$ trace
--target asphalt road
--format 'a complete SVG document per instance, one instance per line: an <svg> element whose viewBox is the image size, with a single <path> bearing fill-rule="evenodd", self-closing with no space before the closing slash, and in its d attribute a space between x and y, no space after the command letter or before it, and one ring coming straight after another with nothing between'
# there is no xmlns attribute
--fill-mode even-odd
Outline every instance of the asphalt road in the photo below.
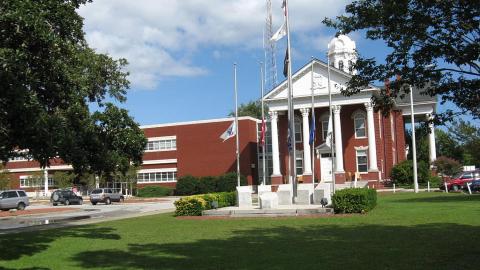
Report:
<svg viewBox="0 0 480 270"><path fill-rule="evenodd" d="M0 234L11 233L69 226L87 224L106 221L147 215L170 212L174 212L174 207L173 202L179 198L169 197L159 201L151 202L117 203L113 203L109 205L102 204L92 205L87 201L82 205L58 206L54 207L50 204L33 204L26 208L30 210L42 209L49 212L30 215L23 215L4 217L0 218ZM72 211L58 211L57 209L65 209L65 208ZM51 211L47 211L50 209L56 209Z"/></svg>

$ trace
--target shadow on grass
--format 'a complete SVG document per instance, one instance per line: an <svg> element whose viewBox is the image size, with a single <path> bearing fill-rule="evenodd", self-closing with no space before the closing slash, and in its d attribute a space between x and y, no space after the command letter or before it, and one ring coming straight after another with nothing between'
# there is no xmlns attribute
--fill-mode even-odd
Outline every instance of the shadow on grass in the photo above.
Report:
<svg viewBox="0 0 480 270"><path fill-rule="evenodd" d="M14 260L19 258L22 256L31 256L48 248L50 243L61 237L72 237L92 239L116 240L121 239L119 235L115 233L113 229L107 227L99 228L88 226L82 226L78 227L74 227L66 229L50 230L39 233L37 232L19 233L7 235L0 235L0 260Z"/></svg>
<svg viewBox="0 0 480 270"><path fill-rule="evenodd" d="M424 197L404 198L400 198L395 201L398 202L403 202L407 203L418 202L432 202L436 203L436 202L440 203L457 202L469 202L480 201L480 194L473 194L471 195L458 193L460 194L448 194L438 195L434 197Z"/></svg>
<svg viewBox="0 0 480 270"><path fill-rule="evenodd" d="M132 269L370 269L478 269L480 259L478 255L479 235L480 227L454 224L427 224L429 225L408 226L359 225L355 226L316 225L306 229L296 229L292 227L278 227L235 231L228 239L205 239L187 243L176 243L160 244L154 243L130 244L126 250L110 249L80 252L71 258L74 265L83 268Z"/></svg>

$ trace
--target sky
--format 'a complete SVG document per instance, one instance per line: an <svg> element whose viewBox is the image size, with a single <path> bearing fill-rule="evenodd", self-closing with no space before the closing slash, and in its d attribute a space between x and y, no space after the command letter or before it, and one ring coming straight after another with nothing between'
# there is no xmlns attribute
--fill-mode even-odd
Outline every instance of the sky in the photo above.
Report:
<svg viewBox="0 0 480 270"><path fill-rule="evenodd" d="M130 74L129 79L131 83L126 102L120 106L129 110L131 116L141 125L157 124L220 118L226 117L234 108L233 64L237 63L238 101L244 103L260 98L260 61L264 61L263 36L266 13L265 0L97 0L80 8L79 13L84 19L84 29L88 44L99 53L106 53L115 58L126 58L129 63L126 69ZM348 1L340 0L291 0L289 4L293 71L297 70L308 62L312 56L318 59L326 61L327 44L335 36L335 30L328 28L321 23L325 17L332 18L342 14ZM367 41L358 32L349 35L356 43L357 49L362 56L375 57L380 61L389 51L382 41ZM283 18L281 6L282 0L272 0L273 31L281 26ZM282 73L286 38L278 42L276 56L279 82L284 79Z"/></svg>

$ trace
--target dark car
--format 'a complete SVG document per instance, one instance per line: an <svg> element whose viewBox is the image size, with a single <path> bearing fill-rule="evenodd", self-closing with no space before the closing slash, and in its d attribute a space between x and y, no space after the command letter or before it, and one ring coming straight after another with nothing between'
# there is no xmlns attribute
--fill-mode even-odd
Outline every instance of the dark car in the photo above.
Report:
<svg viewBox="0 0 480 270"><path fill-rule="evenodd" d="M460 173L451 179L447 181L446 182L446 183L448 190L453 190L455 191L463 189L461 188L466 188L466 184L471 182L475 180L480 180L480 170L477 170L473 171L467 171ZM445 185L442 183L440 187L441 190L445 190Z"/></svg>
<svg viewBox="0 0 480 270"><path fill-rule="evenodd" d="M27 205L28 207L29 203L29 199L25 191L21 190L7 190L3 191L0 191L0 209L3 210L15 209L15 208L19 210L24 210Z"/></svg>
<svg viewBox="0 0 480 270"><path fill-rule="evenodd" d="M57 206L59 204L69 205L73 203L75 204L79 204L79 205L83 204L83 200L81 196L76 195L75 193L70 190L57 190L52 193L50 200L53 205L53 206Z"/></svg>
<svg viewBox="0 0 480 270"><path fill-rule="evenodd" d="M476 192L480 191L480 180L475 180L471 182L470 185L470 189L472 192Z"/></svg>

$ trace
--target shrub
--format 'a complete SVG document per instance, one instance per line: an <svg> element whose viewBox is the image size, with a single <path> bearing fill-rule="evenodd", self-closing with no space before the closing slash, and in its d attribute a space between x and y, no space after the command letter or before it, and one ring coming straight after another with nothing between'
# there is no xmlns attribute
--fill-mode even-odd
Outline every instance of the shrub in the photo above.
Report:
<svg viewBox="0 0 480 270"><path fill-rule="evenodd" d="M431 176L429 182L430 180L430 187L432 188L436 188L441 186L439 185L443 184L442 179L442 178L438 176Z"/></svg>
<svg viewBox="0 0 480 270"><path fill-rule="evenodd" d="M237 175L235 172L231 172L220 176L217 179L217 192L229 192L236 191L237 183ZM241 185L246 185L247 183L245 176L241 175L240 178Z"/></svg>
<svg viewBox="0 0 480 270"><path fill-rule="evenodd" d="M186 176L181 177L177 180L175 193L178 195L191 195L196 194L197 189L197 185L198 179L190 175L186 175Z"/></svg>
<svg viewBox="0 0 480 270"><path fill-rule="evenodd" d="M197 196L191 196L180 199L174 202L175 208L176 206L175 215L178 216L199 216L201 215L203 210L205 210L207 206L207 202L202 198Z"/></svg>
<svg viewBox="0 0 480 270"><path fill-rule="evenodd" d="M396 164L392 169L391 174L391 179L393 183L406 184L413 184L413 162L410 160L405 160L400 163ZM429 166L426 162L420 160L417 164L417 174L419 183L427 183L430 177L430 173Z"/></svg>
<svg viewBox="0 0 480 270"><path fill-rule="evenodd" d="M347 188L349 189L338 190L332 197L332 202L334 209L335 213L362 213L367 212L371 210L376 206L377 198L377 193L375 189L359 188Z"/></svg>
<svg viewBox="0 0 480 270"><path fill-rule="evenodd" d="M218 203L218 207L224 207L231 206L236 204L236 192L223 192L219 193L212 193L200 195L196 195L185 197L177 201L173 204L176 206L175 216L200 216L203 210L212 209L213 201L215 201Z"/></svg>
<svg viewBox="0 0 480 270"><path fill-rule="evenodd" d="M137 194L138 197L158 197L169 196L173 195L173 189L171 188L160 186L148 186L138 189Z"/></svg>
<svg viewBox="0 0 480 270"><path fill-rule="evenodd" d="M433 165L437 168L437 172L443 174L443 175L452 176L462 171L462 167L460 163L457 161L453 159L443 156L439 156L433 163Z"/></svg>
<svg viewBox="0 0 480 270"><path fill-rule="evenodd" d="M211 176L206 176L208 177L202 177L199 179L197 179L196 187L195 191L196 190L195 194L204 194L216 192L217 190L216 185L217 187L217 180L216 178Z"/></svg>

